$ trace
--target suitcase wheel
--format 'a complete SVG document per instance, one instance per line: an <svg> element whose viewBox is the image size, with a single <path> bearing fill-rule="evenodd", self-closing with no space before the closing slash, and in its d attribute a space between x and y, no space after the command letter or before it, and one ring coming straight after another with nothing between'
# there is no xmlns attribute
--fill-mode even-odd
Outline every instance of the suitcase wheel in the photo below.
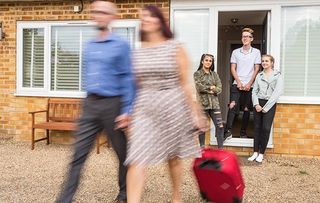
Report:
<svg viewBox="0 0 320 203"><path fill-rule="evenodd" d="M240 199L236 197L233 198L233 203L242 203L242 199Z"/></svg>
<svg viewBox="0 0 320 203"><path fill-rule="evenodd" d="M204 201L205 200L207 202L210 200L208 199L205 192L200 191L200 195Z"/></svg>

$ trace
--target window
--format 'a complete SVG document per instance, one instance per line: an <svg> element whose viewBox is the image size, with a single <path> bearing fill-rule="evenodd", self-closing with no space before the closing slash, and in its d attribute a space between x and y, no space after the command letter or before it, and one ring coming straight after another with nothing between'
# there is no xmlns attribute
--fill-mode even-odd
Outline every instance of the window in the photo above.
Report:
<svg viewBox="0 0 320 203"><path fill-rule="evenodd" d="M80 97L85 95L84 91L84 85L82 81L82 77L83 68L82 61L83 47L88 40L95 37L96 31L93 25L87 22L18 22L17 37L17 95L32 96L48 96L71 97ZM120 20L114 22L111 26L112 32L115 32L128 41L132 48L137 47L138 35L138 21L126 20Z"/></svg>
<svg viewBox="0 0 320 203"><path fill-rule="evenodd" d="M82 58L83 44L91 38L95 37L95 30L91 27L67 26L52 26L51 31L51 83L50 90L53 91L61 90L72 91L80 91L83 89L81 83L82 62Z"/></svg>
<svg viewBox="0 0 320 203"><path fill-rule="evenodd" d="M320 89L319 70L320 58L318 54L320 45L320 6L299 6L295 7L282 7L282 30L281 53L281 69L284 75L285 89L284 96L292 97L311 98L320 98Z"/></svg>
<svg viewBox="0 0 320 203"><path fill-rule="evenodd" d="M177 39L185 45L191 60L192 64L191 63L192 69L192 73L196 71L198 67L200 58L202 54L208 52L208 48L209 40L208 42L209 34L209 9L189 10L177 10L179 9L173 11L173 30L176 35Z"/></svg>
<svg viewBox="0 0 320 203"><path fill-rule="evenodd" d="M40 28L36 28L32 29L23 29L23 50L25 50L23 53L23 87L44 87L44 82L43 78L44 74L44 29Z"/></svg>

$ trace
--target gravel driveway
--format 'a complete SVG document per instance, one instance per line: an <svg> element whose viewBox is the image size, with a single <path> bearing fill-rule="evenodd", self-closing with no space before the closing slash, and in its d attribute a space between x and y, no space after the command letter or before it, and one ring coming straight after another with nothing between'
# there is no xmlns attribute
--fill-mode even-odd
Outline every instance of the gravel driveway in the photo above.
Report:
<svg viewBox="0 0 320 203"><path fill-rule="evenodd" d="M37 143L34 151L30 151L30 144L23 142L16 143L12 141L1 139L0 144L0 203L13 203L45 203L54 202L60 189L72 151L70 145L64 145L52 144L48 146L43 143ZM239 157L246 186L245 191L244 202L256 202L260 203L264 202L268 203L273 202L303 202L312 203L320 202L320 159L314 159L271 157L267 156L263 164L251 163L247 161L245 157ZM88 203L103 202L112 202L117 193L117 178L116 160L113 151L107 148L103 148L101 154L96 154L92 152L86 164L82 181L74 202ZM157 203L166 202L170 202L170 184L165 164L157 166L151 167L147 170L147 180L142 202L152 202ZM183 195L185 203L193 203L202 202L198 194L197 186L191 170L191 164L192 160L185 160L185 166L182 172L184 174L183 187Z"/></svg>

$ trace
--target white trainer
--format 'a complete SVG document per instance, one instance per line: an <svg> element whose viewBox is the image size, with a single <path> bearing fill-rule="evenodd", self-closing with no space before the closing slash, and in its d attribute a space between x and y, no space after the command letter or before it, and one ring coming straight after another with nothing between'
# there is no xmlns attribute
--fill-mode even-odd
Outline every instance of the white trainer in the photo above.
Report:
<svg viewBox="0 0 320 203"><path fill-rule="evenodd" d="M255 160L260 163L263 161L263 154L258 153L260 154L258 156Z"/></svg>
<svg viewBox="0 0 320 203"><path fill-rule="evenodd" d="M258 157L258 153L256 152L254 152L252 156L248 158L248 161L253 161Z"/></svg>

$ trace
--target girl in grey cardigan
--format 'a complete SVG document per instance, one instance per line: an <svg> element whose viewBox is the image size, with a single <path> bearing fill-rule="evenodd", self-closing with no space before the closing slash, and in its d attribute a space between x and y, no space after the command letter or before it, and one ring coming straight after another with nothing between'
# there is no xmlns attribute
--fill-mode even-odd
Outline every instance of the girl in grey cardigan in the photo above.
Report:
<svg viewBox="0 0 320 203"><path fill-rule="evenodd" d="M262 162L269 138L270 133L276 109L276 103L280 96L283 92L283 78L280 72L273 69L274 63L274 58L270 55L262 55L262 63L263 71L257 74L254 84L252 94L252 98L254 109L253 113L254 117L254 152L252 156L248 158L249 161L253 161Z"/></svg>

